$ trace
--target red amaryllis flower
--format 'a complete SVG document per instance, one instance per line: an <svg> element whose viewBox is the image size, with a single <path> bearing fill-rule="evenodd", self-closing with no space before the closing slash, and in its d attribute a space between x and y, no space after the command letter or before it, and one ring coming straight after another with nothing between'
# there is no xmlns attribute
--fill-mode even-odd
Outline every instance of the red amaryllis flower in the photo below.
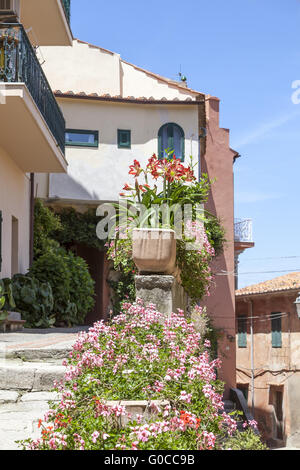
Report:
<svg viewBox="0 0 300 470"><path fill-rule="evenodd" d="M185 171L185 175L184 173L183 178L186 182L191 182L195 180L196 178L192 169L190 168L192 167L188 167Z"/></svg>
<svg viewBox="0 0 300 470"><path fill-rule="evenodd" d="M127 183L126 183L123 189L123 190L127 191L131 191L135 189Z"/></svg>
<svg viewBox="0 0 300 470"><path fill-rule="evenodd" d="M174 158L174 159L168 162L165 173L166 177L169 182L173 182L175 180L180 180L185 173L185 169L183 165L181 163L179 159Z"/></svg>
<svg viewBox="0 0 300 470"><path fill-rule="evenodd" d="M142 171L140 163L136 160L134 160L134 164L129 167L130 169L129 174L134 176L137 177L141 174Z"/></svg>
<svg viewBox="0 0 300 470"><path fill-rule="evenodd" d="M147 169L149 170L151 174L154 179L157 179L160 175L159 169L161 168L161 163L158 159L155 153L148 161Z"/></svg>

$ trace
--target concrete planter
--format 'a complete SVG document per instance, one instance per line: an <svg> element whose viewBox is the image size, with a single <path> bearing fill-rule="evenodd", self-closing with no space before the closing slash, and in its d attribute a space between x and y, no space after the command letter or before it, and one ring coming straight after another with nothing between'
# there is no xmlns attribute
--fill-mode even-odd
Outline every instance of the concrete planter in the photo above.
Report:
<svg viewBox="0 0 300 470"><path fill-rule="evenodd" d="M153 273L160 274L170 274L174 273L176 264L176 239L174 230L168 229L133 229L133 260L141 274Z"/></svg>
<svg viewBox="0 0 300 470"><path fill-rule="evenodd" d="M150 420L154 416L156 415L155 411L151 408L149 402L145 400L121 400L119 401L106 401L105 404L111 407L116 405L120 405L125 407L127 413L131 414L131 420L126 416L122 416L118 418L119 424L122 427L126 426L129 421L136 419L138 415L142 416L142 424L143 424ZM161 408L166 407L164 406L170 405L168 401L157 400L153 400L152 403Z"/></svg>

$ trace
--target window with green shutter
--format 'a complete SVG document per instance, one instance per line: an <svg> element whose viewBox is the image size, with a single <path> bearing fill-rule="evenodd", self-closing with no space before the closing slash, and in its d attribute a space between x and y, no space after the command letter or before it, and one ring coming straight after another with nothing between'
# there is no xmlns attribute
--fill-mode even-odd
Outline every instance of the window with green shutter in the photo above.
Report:
<svg viewBox="0 0 300 470"><path fill-rule="evenodd" d="M271 314L271 323L272 343L272 347L275 348L281 348L282 346L282 324L281 313L276 312Z"/></svg>
<svg viewBox="0 0 300 470"><path fill-rule="evenodd" d="M120 130L119 128L118 133L118 148L123 148L130 149L131 147L131 131L129 130Z"/></svg>
<svg viewBox="0 0 300 470"><path fill-rule="evenodd" d="M247 317L238 317L238 347L241 348L246 348L247 346Z"/></svg>
<svg viewBox="0 0 300 470"><path fill-rule="evenodd" d="M172 151L174 156L184 162L185 154L185 138L183 129L178 125L174 123L167 123L161 127L158 133L158 157L161 159L167 156L165 152L167 150Z"/></svg>
<svg viewBox="0 0 300 470"><path fill-rule="evenodd" d="M66 146L92 147L98 147L99 143L99 131L86 130L72 129L67 129L65 135L65 142Z"/></svg>

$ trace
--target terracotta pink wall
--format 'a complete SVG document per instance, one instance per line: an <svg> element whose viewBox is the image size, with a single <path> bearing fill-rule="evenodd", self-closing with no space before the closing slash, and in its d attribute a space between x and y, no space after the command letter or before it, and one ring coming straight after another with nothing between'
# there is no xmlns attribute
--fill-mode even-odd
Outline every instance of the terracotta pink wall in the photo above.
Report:
<svg viewBox="0 0 300 470"><path fill-rule="evenodd" d="M213 323L216 328L222 330L222 338L219 343L219 355L223 362L223 367L218 377L226 383L225 397L227 397L230 388L236 386L235 364L236 360L235 335L235 296L234 278L233 274L225 275L217 275L224 271L230 273L234 273L234 197L233 174L233 159L235 152L229 147L229 130L219 128L219 98L209 97L206 100L206 124L207 132L205 153L202 157L201 162L202 173L207 173L210 179L215 179L206 209L220 218L226 232L226 244L224 253L215 260L212 267L213 271L216 275L214 285L211 290L210 297L205 298L203 304L206 305L209 317L213 319Z"/></svg>
<svg viewBox="0 0 300 470"><path fill-rule="evenodd" d="M259 424L259 428L265 440L272 445L283 444L277 439L274 394L274 390L282 391L283 395L283 442L293 440L292 446L300 446L300 397L299 393L300 377L300 321L296 313L294 303L298 292L255 296L246 297L247 301L252 300L252 316L260 318L253 319L254 345L254 415ZM251 346L250 321L247 323L247 348L239 348L237 343L237 385L249 385L248 405L251 406L252 402L251 371ZM282 348L272 348L271 320L267 316L278 311L283 314L282 320ZM237 297L236 306L237 317L251 315L250 305L242 299Z"/></svg>

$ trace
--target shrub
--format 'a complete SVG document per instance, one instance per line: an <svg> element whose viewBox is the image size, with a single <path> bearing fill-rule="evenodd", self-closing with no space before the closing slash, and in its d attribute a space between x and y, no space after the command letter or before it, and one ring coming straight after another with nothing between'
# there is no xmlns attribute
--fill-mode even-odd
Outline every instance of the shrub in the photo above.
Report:
<svg viewBox="0 0 300 470"><path fill-rule="evenodd" d="M7 319L8 314L8 310L12 308L14 309L16 307L15 302L13 295L11 283L10 279L5 278L0 280L0 324Z"/></svg>
<svg viewBox="0 0 300 470"><path fill-rule="evenodd" d="M93 307L94 303L93 294L94 296L94 283L90 275L87 265L83 259L61 248L54 250L50 250L35 260L29 271L29 275L43 283L48 281L52 289L54 301L53 312L55 316L57 324L62 322L70 326L78 324L82 324L87 313Z"/></svg>
<svg viewBox="0 0 300 470"><path fill-rule="evenodd" d="M106 280L113 291L112 298L112 314L117 315L120 311L124 302L132 302L136 299L135 285L134 272L130 272L125 274L123 271L120 271L118 280Z"/></svg>
<svg viewBox="0 0 300 470"><path fill-rule="evenodd" d="M71 301L76 305L77 312L75 320L76 324L83 324L86 316L89 311L91 311L95 304L94 295L94 282L90 275L87 263L80 257L76 256L71 252L67 252L65 258L69 270L70 280L70 289L69 289Z"/></svg>
<svg viewBox="0 0 300 470"><path fill-rule="evenodd" d="M73 208L62 208L56 215L60 221L61 227L52 231L51 232L51 237L63 246L76 243L103 250L104 242L97 237L96 230L97 225L100 219L96 214L96 209L90 209L83 213L78 212Z"/></svg>
<svg viewBox="0 0 300 470"><path fill-rule="evenodd" d="M12 283L12 290L16 305L16 310L22 314L22 318L26 321L25 327L47 328L53 326L55 322L55 317L53 313L54 300L51 285L47 282L40 282L36 279L31 278L27 275L18 274L13 276L11 283Z"/></svg>
<svg viewBox="0 0 300 470"><path fill-rule="evenodd" d="M62 230L62 225L59 217L55 215L53 211L44 205L41 200L37 199L35 202L34 213L34 257L35 259L47 252L48 250L59 247L59 245L56 241L51 238L51 233L55 231L58 233Z"/></svg>
<svg viewBox="0 0 300 470"><path fill-rule="evenodd" d="M51 286L54 299L53 311L55 315L56 321L70 321L70 315L75 309L71 303L70 290L71 279L65 254L64 250L61 250L49 251L44 254L34 261L29 271L29 275L43 283L45 282L49 282Z"/></svg>
<svg viewBox="0 0 300 470"><path fill-rule="evenodd" d="M268 450L267 446L263 443L258 435L253 432L253 431L250 425L244 432L237 431L234 436L228 439L225 445L225 450Z"/></svg>
<svg viewBox="0 0 300 470"><path fill-rule="evenodd" d="M58 384L56 389L61 395L61 401L53 405L39 425L42 429L42 437L35 441L30 439L21 443L24 449L52 450L153 450L158 449L191 450L218 449L224 447L224 439L236 431L236 421L225 413L222 400L223 384L216 379L216 371L220 366L220 360L210 360L209 342L203 342L190 321L186 320L181 311L166 318L151 305L145 308L140 301L135 304L124 304L122 313L114 318L109 325L99 321L88 332L80 334L66 363L65 381ZM106 400L117 400L145 399L152 413L148 419L138 416L133 418L118 402L109 405ZM159 400L160 404L154 403L153 400Z"/></svg>

